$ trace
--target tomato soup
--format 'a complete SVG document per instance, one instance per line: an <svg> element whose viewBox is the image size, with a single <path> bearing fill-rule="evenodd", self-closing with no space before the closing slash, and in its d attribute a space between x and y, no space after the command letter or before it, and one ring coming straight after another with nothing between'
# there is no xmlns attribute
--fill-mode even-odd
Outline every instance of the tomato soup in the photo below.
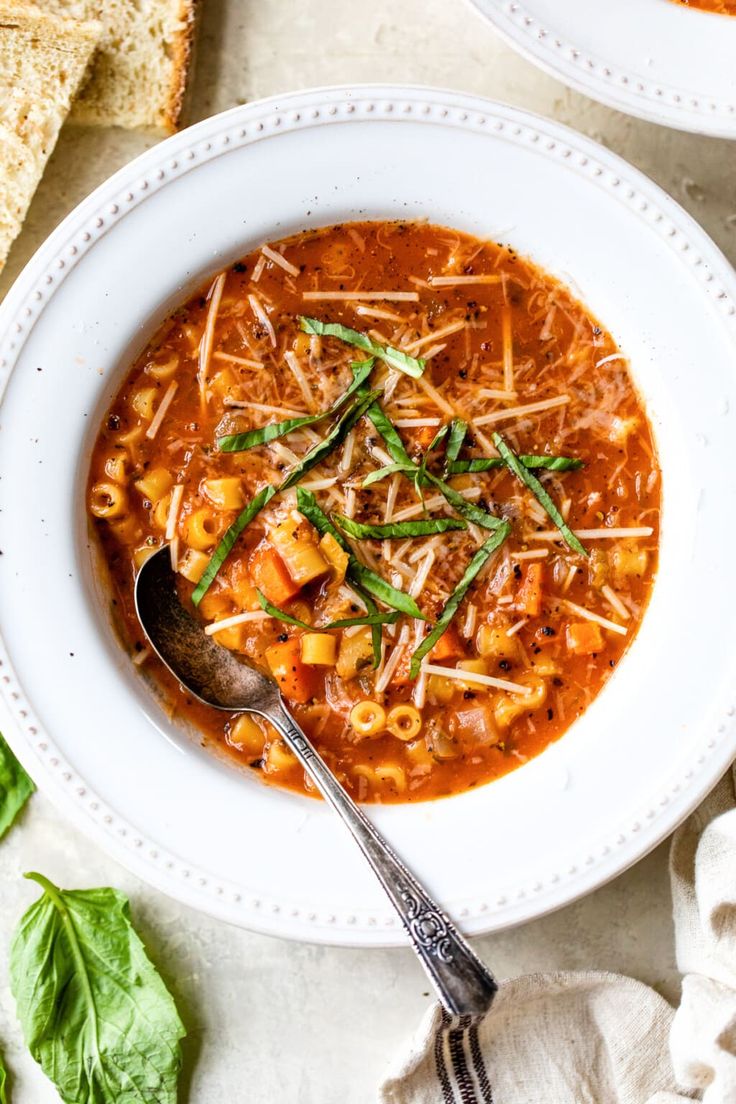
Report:
<svg viewBox="0 0 736 1104"><path fill-rule="evenodd" d="M709 12L728 15L736 15L736 0L674 0L676 2L689 7Z"/></svg>
<svg viewBox="0 0 736 1104"><path fill-rule="evenodd" d="M229 717L192 700L150 652L133 610L135 572L152 551L168 543L181 594L216 640L275 678L296 718L349 792L360 801L415 801L458 793L498 777L528 761L561 736L599 693L638 631L657 568L660 474L650 425L625 358L603 326L559 283L511 248L428 223L358 222L305 232L259 248L214 277L171 316L128 371L100 428L91 463L87 502L109 572L117 618L130 656L161 690L172 714L196 725L205 740L268 782L312 792L295 759L267 723L251 716Z"/></svg>

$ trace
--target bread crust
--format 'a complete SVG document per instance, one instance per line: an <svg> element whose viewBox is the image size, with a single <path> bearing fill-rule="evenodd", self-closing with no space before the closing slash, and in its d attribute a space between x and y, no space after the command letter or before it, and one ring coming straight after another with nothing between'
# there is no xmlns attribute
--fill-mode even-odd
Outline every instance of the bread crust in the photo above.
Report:
<svg viewBox="0 0 736 1104"><path fill-rule="evenodd" d="M20 231L37 186L74 97L83 80L102 30L100 24L93 22L71 22L43 11L34 5L0 0L0 51L8 72L0 72L0 81L4 94L0 108L0 233L0 271L15 238Z"/></svg>
<svg viewBox="0 0 736 1104"><path fill-rule="evenodd" d="M192 59L194 37L199 5L198 0L179 0L179 10L178 17L183 26L176 36L173 46L173 65L168 100L161 113L160 124L168 133L174 133L179 126Z"/></svg>

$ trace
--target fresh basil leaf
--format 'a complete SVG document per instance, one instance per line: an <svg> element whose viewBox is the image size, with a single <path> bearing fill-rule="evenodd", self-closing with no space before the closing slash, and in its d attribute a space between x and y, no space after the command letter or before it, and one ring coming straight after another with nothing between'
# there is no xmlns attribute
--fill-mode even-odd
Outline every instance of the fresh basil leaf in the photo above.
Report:
<svg viewBox="0 0 736 1104"><path fill-rule="evenodd" d="M28 1048L68 1104L175 1104L181 1060L180 1041L186 1034L172 999L132 925L127 897L112 888L67 891L59 889L41 874L26 874L43 888L43 894L25 913L13 937L10 953L10 981Z"/></svg>
<svg viewBox="0 0 736 1104"><path fill-rule="evenodd" d="M256 587L256 595L261 606L267 613L282 622L305 629L312 630L311 626L276 606L272 604L260 590Z"/></svg>
<svg viewBox="0 0 736 1104"><path fill-rule="evenodd" d="M395 463L415 466L404 445L400 435L377 401L367 410L367 416L386 444L390 456Z"/></svg>
<svg viewBox="0 0 736 1104"><path fill-rule="evenodd" d="M422 613L414 598L405 592L397 589L375 572L365 566L356 558L350 566L351 574L363 589L375 598L394 609L398 610L415 619L427 620L426 615Z"/></svg>
<svg viewBox="0 0 736 1104"><path fill-rule="evenodd" d="M406 521L375 525L361 523L341 515L335 515L339 525L348 535L357 539L372 539L379 540L418 537L440 534L452 530L462 530L467 528L466 522L453 518L431 518L414 521Z"/></svg>
<svg viewBox="0 0 736 1104"><path fill-rule="evenodd" d="M301 487L297 487L297 508L315 527L322 535L329 532L349 555L347 576L357 593L365 592L394 609L418 619L427 620L421 611L412 597L394 587L375 572L361 563L354 554L349 545L319 506L313 494Z"/></svg>
<svg viewBox="0 0 736 1104"><path fill-rule="evenodd" d="M388 366L417 379L423 374L426 364L421 358L414 358L403 352L390 346L383 346L375 342L367 335L338 323L328 323L312 318L300 316L301 329L306 333L324 336L333 336L354 347L362 349L372 357L383 360Z"/></svg>
<svg viewBox="0 0 736 1104"><path fill-rule="evenodd" d="M450 433L446 449L446 458L445 462L447 467L457 460L468 430L468 426L466 422L461 419L455 418L450 425Z"/></svg>
<svg viewBox="0 0 736 1104"><path fill-rule="evenodd" d="M499 452L502 459L517 477L532 493L558 529L569 547L574 551L588 557L588 552L566 523L552 499L538 479L526 468L522 464L519 458L507 444L499 433L493 432L493 441Z"/></svg>
<svg viewBox="0 0 736 1104"><path fill-rule="evenodd" d="M427 464L432 453L437 449L449 432L450 427L449 423L442 426L436 434L422 457L418 470L417 483L418 489L425 482L427 471Z"/></svg>
<svg viewBox="0 0 736 1104"><path fill-rule="evenodd" d="M327 410L312 415L296 417L239 434L228 435L218 438L217 446L220 451L230 453L244 451L280 438L297 429L316 424L338 413L347 401L366 381L371 372L373 365L372 361L365 361L358 365L350 385Z"/></svg>
<svg viewBox="0 0 736 1104"><path fill-rule="evenodd" d="M368 487L374 483L382 480L395 473L402 473L410 475L416 470L416 466L412 463L401 463L397 462L386 466L368 474L361 484L362 488Z"/></svg>
<svg viewBox="0 0 736 1104"><path fill-rule="evenodd" d="M378 390L358 396L334 425L326 437L311 449L290 471L278 487L267 485L255 496L229 528L217 546L192 596L195 607L199 604L228 556L240 534L274 495L291 487L305 474L320 463L342 442L353 427L375 400Z"/></svg>
<svg viewBox="0 0 736 1104"><path fill-rule="evenodd" d="M296 491L298 508L301 512L321 534L330 533L340 546L350 556L348 570L354 557L349 545L317 504L315 496L302 488L298 487ZM364 604L369 615L378 614L378 608L372 598L349 572L347 578L348 585ZM382 630L380 625L374 623L371 627L371 636L373 655L373 669L377 668L381 662L382 640Z"/></svg>
<svg viewBox="0 0 736 1104"><path fill-rule="evenodd" d="M352 618L338 619L328 623L327 625L318 627L320 632L323 629L327 630L348 628L354 626L364 626L379 627L385 624L395 624L400 618L401 614L397 611L389 613L382 613L377 611L366 615L358 616Z"/></svg>
<svg viewBox="0 0 736 1104"><path fill-rule="evenodd" d="M6 1073L1 1054L0 1056L0 1104L7 1104L6 1091L5 1093L6 1079Z"/></svg>
<svg viewBox="0 0 736 1104"><path fill-rule="evenodd" d="M448 484L431 473L427 472L426 477L429 482L435 486L445 498L448 503L459 514L480 527L490 530L497 530L504 524L502 519L491 514L469 501Z"/></svg>
<svg viewBox="0 0 736 1104"><path fill-rule="evenodd" d="M277 489L283 491L294 485L310 470L320 463L337 447L344 441L350 431L365 413L374 401L379 392L373 391L356 398L333 426L329 433L309 451L303 457L289 472Z"/></svg>
<svg viewBox="0 0 736 1104"><path fill-rule="evenodd" d="M273 617L283 622L314 632L321 632L358 626L372 626L395 623L400 617L400 613L371 613L350 618L338 619L319 626L307 624L271 603L261 591L256 588L256 593L261 607Z"/></svg>
<svg viewBox="0 0 736 1104"><path fill-rule="evenodd" d="M544 470L560 472L579 470L584 466L583 461L570 457L546 455L518 455L519 461L525 468L535 470ZM500 457L484 457L463 461L453 461L448 466L448 474L477 473L499 468L505 465L505 461Z"/></svg>
<svg viewBox="0 0 736 1104"><path fill-rule="evenodd" d="M216 547L200 580L196 586L192 595L193 605L198 606L207 591L217 575L220 568L230 553L237 539L246 527L265 506L277 492L277 488L266 484L245 507L238 517L228 529Z"/></svg>
<svg viewBox="0 0 736 1104"><path fill-rule="evenodd" d="M400 472L412 481L423 503L422 484L430 484L435 486L455 510L468 520L483 528L494 530L501 526L502 520L472 504L445 482L414 463L405 448L398 432L378 403L374 403L367 412L368 417L384 440L395 464L379 469L379 473L371 473L363 482L364 487L394 472Z"/></svg>
<svg viewBox="0 0 736 1104"><path fill-rule="evenodd" d="M410 678L416 678L419 672L422 659L429 653L447 629L471 585L491 555L504 543L511 531L511 524L505 520L496 533L481 546L470 561L461 579L448 599L433 629L413 653L410 665Z"/></svg>
<svg viewBox="0 0 736 1104"><path fill-rule="evenodd" d="M35 790L34 784L16 758L1 733L0 735L0 839L6 833L29 797Z"/></svg>
<svg viewBox="0 0 736 1104"><path fill-rule="evenodd" d="M296 487L297 509L318 531L323 537L327 532L335 539L344 551L353 556L350 546L318 504L314 494L302 487Z"/></svg>

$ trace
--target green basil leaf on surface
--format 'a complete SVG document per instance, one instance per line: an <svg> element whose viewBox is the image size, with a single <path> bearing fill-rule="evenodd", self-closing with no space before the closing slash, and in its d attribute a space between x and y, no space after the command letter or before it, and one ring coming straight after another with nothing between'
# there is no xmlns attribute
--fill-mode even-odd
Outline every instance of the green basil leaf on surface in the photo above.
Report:
<svg viewBox="0 0 736 1104"><path fill-rule="evenodd" d="M450 424L446 423L438 431L422 457L419 467L419 473L417 477L417 485L420 486L424 483L427 471L427 466L430 456L439 446L450 431Z"/></svg>
<svg viewBox="0 0 736 1104"><path fill-rule="evenodd" d="M310 625L272 604L261 591L256 588L256 593L261 607L272 616L281 621L314 632L321 632L358 626L372 626L395 623L400 617L399 613L369 613L365 615L331 621L323 625Z"/></svg>
<svg viewBox="0 0 736 1104"><path fill-rule="evenodd" d="M40 874L26 874L43 888L43 895L26 911L14 935L10 953L10 980L19 1018L30 1052L56 1086L65 1104L176 1104L178 1075L181 1067L180 1041L186 1034L173 1001L132 926L127 897L112 888L62 891Z"/></svg>
<svg viewBox="0 0 736 1104"><path fill-rule="evenodd" d="M518 460L526 469L562 472L582 469L584 465L583 461L570 457L546 455L519 455ZM483 457L462 461L455 460L448 464L448 474L477 473L499 468L505 465L505 461L500 457Z"/></svg>
<svg viewBox="0 0 736 1104"><path fill-rule="evenodd" d="M0 1104L7 1104L6 1091L5 1092L6 1084L6 1073L1 1054L0 1056Z"/></svg>
<svg viewBox="0 0 736 1104"><path fill-rule="evenodd" d="M373 391L357 396L335 423L328 434L310 450L303 457L289 472L278 488L280 492L294 485L309 471L320 463L345 440L348 434L376 399L379 391Z"/></svg>
<svg viewBox="0 0 736 1104"><path fill-rule="evenodd" d="M497 530L504 524L503 519L489 513L465 498L451 486L431 473L425 472L426 479L439 490L451 507L459 514L480 527L490 530Z"/></svg>
<svg viewBox="0 0 736 1104"><path fill-rule="evenodd" d="M330 520L319 507L313 494L301 487L297 487L297 508L317 529L321 535L329 532L350 556L347 573L349 581L360 596L364 592L394 609L418 619L426 619L413 598L405 592L399 590L358 560L345 540ZM370 613L377 610L368 607Z"/></svg>
<svg viewBox="0 0 736 1104"><path fill-rule="evenodd" d="M500 434L495 432L492 439L499 452L501 457L510 469L517 477L532 493L558 529L569 547L574 551L588 557L588 552L567 524L550 496L538 479L526 468L522 465L519 458L507 444Z"/></svg>
<svg viewBox="0 0 736 1104"><path fill-rule="evenodd" d="M293 486L310 470L320 463L343 442L346 436L374 401L379 392L375 391L357 396L335 423L326 437L319 442L291 469L278 487L267 484L247 505L225 534L215 549L205 570L192 595L192 603L197 606L211 585L240 535L247 526L274 495Z"/></svg>
<svg viewBox="0 0 736 1104"><path fill-rule="evenodd" d="M414 462L407 452L398 432L378 403L374 403L367 411L367 415L385 442L394 464L380 469L375 473L370 473L363 482L364 487L395 472L405 474L413 483L423 503L422 485L434 485L457 513L481 527L491 530L497 529L503 524L502 519L498 518L470 502L445 482Z"/></svg>
<svg viewBox="0 0 736 1104"><path fill-rule="evenodd" d="M374 598L382 602L390 607L416 619L427 620L426 615L422 613L415 600L411 595L394 587L381 576L355 559L349 566L350 573L357 583Z"/></svg>
<svg viewBox="0 0 736 1104"><path fill-rule="evenodd" d="M446 451L446 464L448 466L457 460L468 430L468 426L466 422L461 419L455 418L450 425L450 431Z"/></svg>
<svg viewBox="0 0 736 1104"><path fill-rule="evenodd" d="M294 417L277 423L272 423L263 427L242 433L228 435L218 438L217 446L220 452L235 452L244 451L280 438L295 430L316 424L338 413L348 399L365 383L373 367L373 360L362 362L355 371L354 378L347 390L342 393L329 409L310 415Z"/></svg>
<svg viewBox="0 0 736 1104"><path fill-rule="evenodd" d="M481 546L470 561L462 577L448 599L433 629L413 653L410 665L410 678L416 678L419 673L421 661L432 649L451 623L462 601L473 582L489 558L504 542L511 532L510 522L504 521L494 535Z"/></svg>
<svg viewBox="0 0 736 1104"><path fill-rule="evenodd" d="M339 532L317 504L315 496L302 488L297 487L297 506L299 510L315 527L321 535L329 532L348 555L354 559L351 548ZM372 598L356 580L352 575L348 574L347 579L348 585L364 604L369 615L374 615L378 613L378 608ZM377 668L381 662L382 640L382 630L380 625L374 623L371 627L371 636L373 655L373 669Z"/></svg>
<svg viewBox="0 0 736 1104"><path fill-rule="evenodd" d="M352 346L367 352L370 356L383 361L389 366L414 378L419 378L423 373L426 365L424 360L412 357L402 351L389 346L383 346L375 342L367 335L338 323L326 323L314 318L300 316L300 326L304 333L335 337Z"/></svg>
<svg viewBox="0 0 736 1104"><path fill-rule="evenodd" d="M361 487L365 488L388 477L393 474L398 473L408 474L413 477L416 466L412 463L396 462L369 473L362 482Z"/></svg>
<svg viewBox="0 0 736 1104"><path fill-rule="evenodd" d="M217 575L222 565L227 558L239 536L252 520L277 492L277 488L266 484L245 507L238 517L228 529L216 547L202 576L195 588L192 595L192 602L197 607Z"/></svg>
<svg viewBox="0 0 736 1104"><path fill-rule="evenodd" d="M29 797L35 790L34 784L16 758L2 735L0 733L0 839L6 833Z"/></svg>
<svg viewBox="0 0 736 1104"><path fill-rule="evenodd" d="M414 521L405 521L374 525L357 522L342 515L335 515L339 525L348 535L357 539L373 539L377 540L392 539L402 539L440 534L449 531L466 529L467 525L463 520L452 518L430 518Z"/></svg>

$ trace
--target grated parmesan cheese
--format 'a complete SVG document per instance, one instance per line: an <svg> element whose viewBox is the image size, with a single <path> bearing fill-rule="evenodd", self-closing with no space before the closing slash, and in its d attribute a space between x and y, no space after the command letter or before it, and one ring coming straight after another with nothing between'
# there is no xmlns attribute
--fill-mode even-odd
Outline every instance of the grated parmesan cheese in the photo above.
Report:
<svg viewBox="0 0 736 1104"><path fill-rule="evenodd" d="M422 667L429 674L433 674L445 678L453 678L469 682L476 682L482 685L515 693L527 695L532 692L530 688L514 682L458 668L448 667L423 662Z"/></svg>
<svg viewBox="0 0 736 1104"><path fill-rule="evenodd" d="M405 291L343 291L314 290L302 292L302 298L306 301L381 301L404 302L415 302L419 300L419 292Z"/></svg>
<svg viewBox="0 0 736 1104"><path fill-rule="evenodd" d="M145 434L146 438L151 440L154 439L162 423L168 409L175 396L178 386L177 381L172 381L169 386Z"/></svg>
<svg viewBox="0 0 736 1104"><path fill-rule="evenodd" d="M627 631L626 627L603 617L567 599L563 599L562 604L572 612L584 619L598 624L605 628L622 635L626 635Z"/></svg>
<svg viewBox="0 0 736 1104"><path fill-rule="evenodd" d="M180 510L184 492L184 485L180 483L175 485L171 493L171 497L169 509L167 517L165 532L165 540L172 541L176 533L176 529Z"/></svg>
<svg viewBox="0 0 736 1104"><path fill-rule="evenodd" d="M300 270L294 265L289 262L279 253L267 245L263 245L261 249L261 254L288 273L291 276L295 278L300 275Z"/></svg>

